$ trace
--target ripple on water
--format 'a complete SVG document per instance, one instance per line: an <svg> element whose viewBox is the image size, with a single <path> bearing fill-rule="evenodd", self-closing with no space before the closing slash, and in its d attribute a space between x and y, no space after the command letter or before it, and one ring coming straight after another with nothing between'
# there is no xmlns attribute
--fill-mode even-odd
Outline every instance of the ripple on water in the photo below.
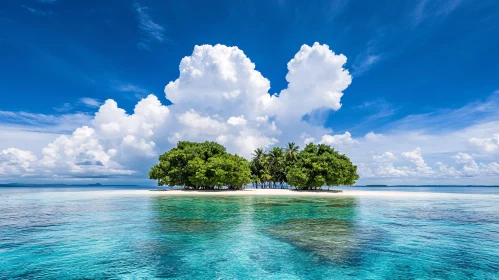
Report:
<svg viewBox="0 0 499 280"><path fill-rule="evenodd" d="M269 207L286 206L290 206L290 204L275 202L260 202L258 203L254 203L253 206L260 206Z"/></svg>
<svg viewBox="0 0 499 280"><path fill-rule="evenodd" d="M480 199L464 199L460 196L412 198L388 197L208 197L124 196L117 195L99 196L98 192L60 193L56 194L20 192L9 194L9 199L0 204L0 279L130 279L166 278L181 279L372 279L495 279L499 270L499 199L483 194Z"/></svg>

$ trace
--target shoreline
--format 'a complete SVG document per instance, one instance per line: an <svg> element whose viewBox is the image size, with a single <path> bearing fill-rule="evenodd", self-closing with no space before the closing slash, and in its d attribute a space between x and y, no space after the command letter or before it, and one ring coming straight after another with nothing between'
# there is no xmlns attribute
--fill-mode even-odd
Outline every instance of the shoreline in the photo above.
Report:
<svg viewBox="0 0 499 280"><path fill-rule="evenodd" d="M480 197L485 194L446 193L426 192L387 191L371 190L341 190L305 191L286 189L256 189L234 190L166 190L153 189L149 190L112 190L88 191L86 192L102 195L130 195L153 196L262 196L275 197L279 196L296 197L380 197L395 198L399 197L408 198L427 198L450 197L463 198Z"/></svg>
<svg viewBox="0 0 499 280"><path fill-rule="evenodd" d="M175 190L149 190L150 192L154 192L163 195L196 195L219 196L328 196L341 194L344 190L305 190L283 189L255 189L233 190L189 190L177 189Z"/></svg>

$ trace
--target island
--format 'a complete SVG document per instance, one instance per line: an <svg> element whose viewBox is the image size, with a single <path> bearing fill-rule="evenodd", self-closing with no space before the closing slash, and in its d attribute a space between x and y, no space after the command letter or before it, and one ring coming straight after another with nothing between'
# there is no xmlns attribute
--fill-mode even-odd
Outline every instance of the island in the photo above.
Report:
<svg viewBox="0 0 499 280"><path fill-rule="evenodd" d="M197 142L180 141L175 148L159 156L159 162L152 167L149 173L149 178L157 181L158 186L180 186L187 190L242 190L251 183L256 189L275 189L320 190L326 186L353 185L359 178L356 167L346 155L338 153L335 149L327 145L309 143L301 151L295 143L288 143L285 148L275 147L267 152L262 148L255 150L250 161L236 154L231 154L227 152L225 147L219 143L206 141L201 143Z"/></svg>

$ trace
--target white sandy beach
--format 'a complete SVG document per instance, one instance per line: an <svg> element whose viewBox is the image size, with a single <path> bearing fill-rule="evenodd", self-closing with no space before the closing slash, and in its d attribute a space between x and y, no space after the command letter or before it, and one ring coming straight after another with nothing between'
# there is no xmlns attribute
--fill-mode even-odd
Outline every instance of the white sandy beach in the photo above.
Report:
<svg viewBox="0 0 499 280"><path fill-rule="evenodd" d="M207 191L199 190L166 190L152 189L150 190L110 190L88 191L95 194L108 196L119 195L131 195L154 196L284 196L307 197L342 197L346 196L365 197L373 196L382 197L388 197L427 198L446 197L467 198L483 196L480 194L447 193L425 192L397 191L359 190L355 190L307 191L300 191L288 189L248 189L235 191L221 190Z"/></svg>

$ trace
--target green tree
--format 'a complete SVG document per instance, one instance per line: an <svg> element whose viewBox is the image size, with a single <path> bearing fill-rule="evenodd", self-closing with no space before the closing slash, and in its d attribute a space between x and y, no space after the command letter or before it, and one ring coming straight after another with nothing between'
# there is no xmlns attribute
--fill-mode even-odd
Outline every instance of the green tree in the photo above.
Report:
<svg viewBox="0 0 499 280"><path fill-rule="evenodd" d="M248 161L244 158L237 155L232 155L228 154L225 161L222 166L225 176L223 181L225 186L226 184L229 189L243 189L245 185L247 185L250 181L251 176L251 172Z"/></svg>
<svg viewBox="0 0 499 280"><path fill-rule="evenodd" d="M288 142L288 143L285 149L285 158L287 162L294 162L298 160L299 152L299 146L298 146L293 142Z"/></svg>
<svg viewBox="0 0 499 280"><path fill-rule="evenodd" d="M230 189L242 189L247 184L251 182L251 172L248 161L241 157L227 153L225 147L217 143L208 141L201 143L182 141L177 144L177 146L159 157L159 163L152 167L149 173L150 179L157 180L159 186L167 185L172 186L183 186L187 189L213 189L216 187L220 188L225 186Z"/></svg>
<svg viewBox="0 0 499 280"><path fill-rule="evenodd" d="M250 167L252 175L252 179L253 185L257 188L259 184L263 189L270 180L268 169L267 155L262 148L259 148L254 151L250 164Z"/></svg>
<svg viewBox="0 0 499 280"><path fill-rule="evenodd" d="M353 165L348 157L339 153L329 146L324 144L315 145L310 142L299 154L299 158L288 171L286 175L289 184L296 186L299 189L317 189L326 186L353 185L359 177L357 174L357 167Z"/></svg>
<svg viewBox="0 0 499 280"><path fill-rule="evenodd" d="M276 186L279 182L282 188L283 183L286 179L286 168L283 148L275 147L269 151L267 159L269 174L271 177L271 181L274 189Z"/></svg>
<svg viewBox="0 0 499 280"><path fill-rule="evenodd" d="M286 147L284 156L285 160L285 170L284 183L288 185L288 181L287 174L290 168L293 167L294 163L298 160L299 156L299 146L298 146L293 142L288 142Z"/></svg>

